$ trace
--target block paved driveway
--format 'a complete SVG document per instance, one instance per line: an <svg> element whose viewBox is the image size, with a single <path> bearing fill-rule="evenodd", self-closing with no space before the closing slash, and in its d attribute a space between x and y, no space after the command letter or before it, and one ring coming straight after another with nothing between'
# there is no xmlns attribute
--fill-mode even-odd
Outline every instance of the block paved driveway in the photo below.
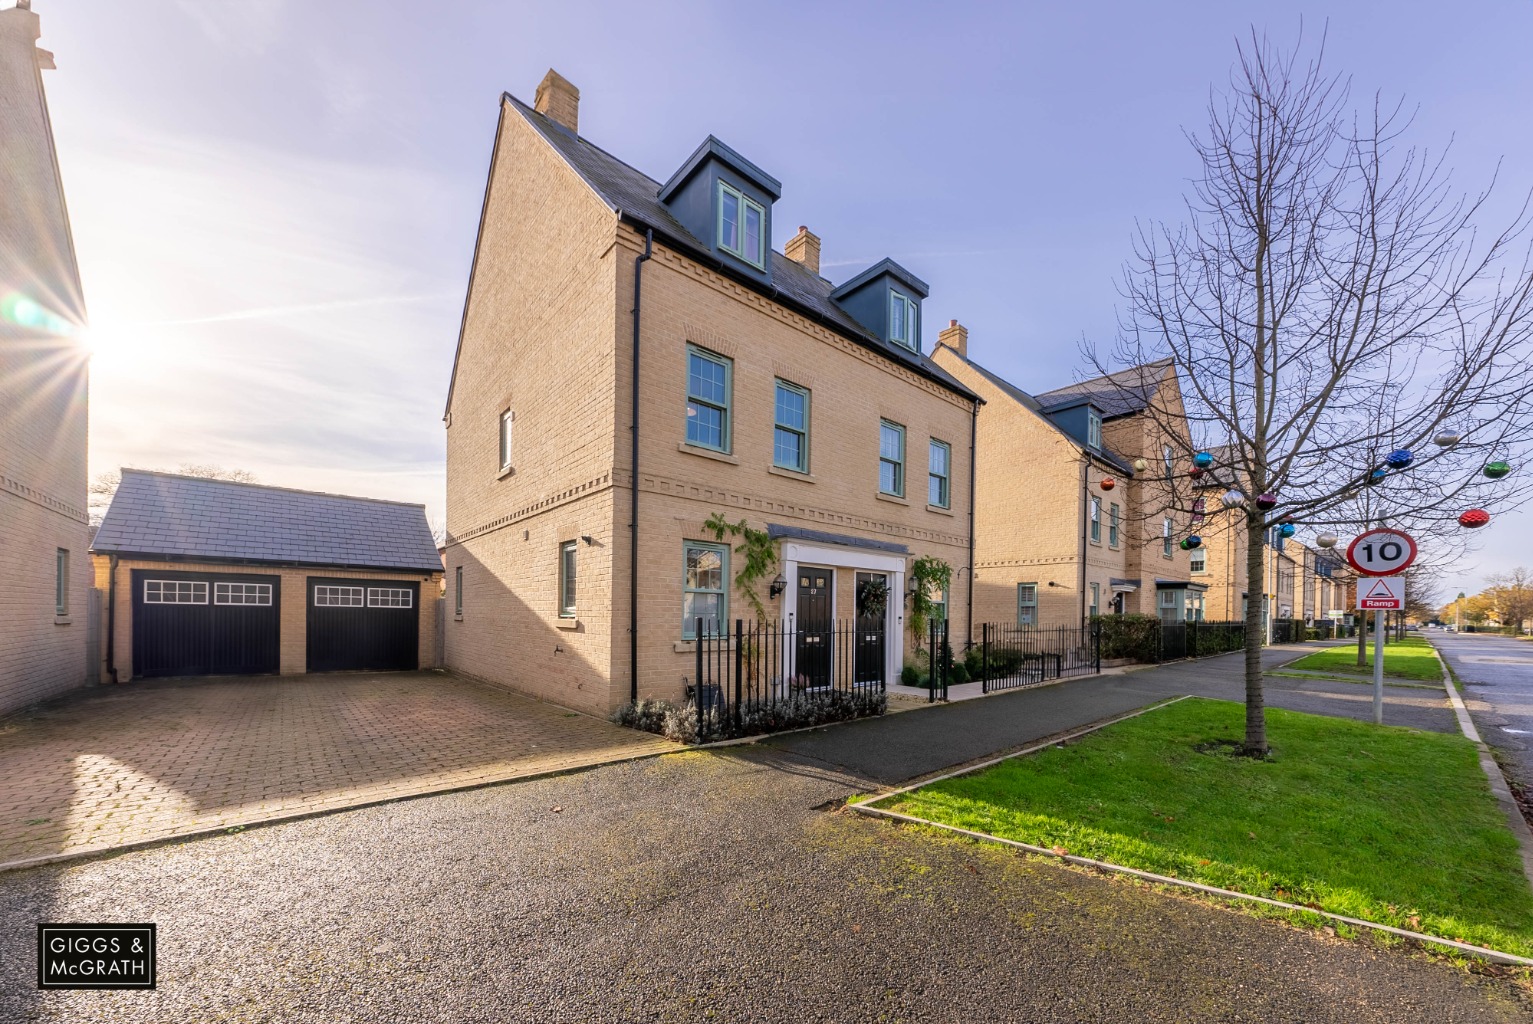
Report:
<svg viewBox="0 0 1533 1024"><path fill-rule="evenodd" d="M448 673L420 672L144 681L97 687L0 722L0 864L97 851L161 839L632 758L680 748L667 741Z"/></svg>

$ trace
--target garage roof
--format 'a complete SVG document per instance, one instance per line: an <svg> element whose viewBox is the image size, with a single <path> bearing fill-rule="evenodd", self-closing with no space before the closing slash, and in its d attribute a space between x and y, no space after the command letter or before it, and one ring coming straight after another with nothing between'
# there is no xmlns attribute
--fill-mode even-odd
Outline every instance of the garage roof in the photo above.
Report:
<svg viewBox="0 0 1533 1024"><path fill-rule="evenodd" d="M91 548L96 553L258 563L439 572L443 567L422 505L298 490L124 468L121 481Z"/></svg>

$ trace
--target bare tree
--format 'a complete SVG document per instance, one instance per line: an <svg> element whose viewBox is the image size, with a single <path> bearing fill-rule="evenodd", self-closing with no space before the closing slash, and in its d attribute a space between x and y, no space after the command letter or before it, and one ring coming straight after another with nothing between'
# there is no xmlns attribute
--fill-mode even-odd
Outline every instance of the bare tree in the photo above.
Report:
<svg viewBox="0 0 1533 1024"><path fill-rule="evenodd" d="M1322 71L1323 41L1312 58L1282 51L1255 33L1239 44L1227 90L1211 92L1206 131L1186 134L1199 160L1182 226L1140 225L1123 285L1127 307L1111 361L1091 356L1099 372L1171 359L1182 387L1190 439L1180 457L1222 446L1225 474L1240 492L1230 500L1247 537L1246 752L1267 752L1261 658L1265 538L1285 522L1318 532L1354 530L1383 521L1427 535L1458 538L1457 515L1472 505L1496 513L1528 489L1516 476L1496 484L1480 472L1488 461L1515 461L1533 434L1533 280L1526 241L1528 205L1499 233L1477 234L1474 225L1490 192L1457 197L1441 159L1402 143L1411 116L1376 96L1361 113L1350 110L1349 81ZM1171 499L1189 513L1195 492L1188 484Z"/></svg>
<svg viewBox="0 0 1533 1024"><path fill-rule="evenodd" d="M1492 575L1486 578L1491 585L1483 594L1493 609L1496 617L1503 626L1511 626L1520 629L1525 619L1533 618L1533 572L1520 566L1505 572Z"/></svg>
<svg viewBox="0 0 1533 1024"><path fill-rule="evenodd" d="M121 482L121 470L112 470L97 474L88 487L88 518L92 531L99 526ZM174 471L182 475L247 483L257 483L259 479L252 473L243 469L228 469L215 464L189 464L183 463Z"/></svg>

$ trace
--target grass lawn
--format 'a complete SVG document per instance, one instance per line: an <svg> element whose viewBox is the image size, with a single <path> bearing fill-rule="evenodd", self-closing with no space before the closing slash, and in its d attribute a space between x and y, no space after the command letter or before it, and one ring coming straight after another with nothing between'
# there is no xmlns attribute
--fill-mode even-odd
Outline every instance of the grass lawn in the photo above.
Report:
<svg viewBox="0 0 1533 1024"><path fill-rule="evenodd" d="M1111 862L1533 957L1533 893L1521 870L1518 847L1480 769L1475 748L1461 737L1271 709L1266 710L1273 758L1260 762L1231 753L1244 732L1241 704L1194 698L1119 723L1070 743L922 788L880 805L922 818Z"/></svg>
<svg viewBox="0 0 1533 1024"><path fill-rule="evenodd" d="M1442 680L1442 671L1430 644L1420 636L1408 635L1405 639L1385 644L1384 667L1385 675L1391 677L1438 682ZM1372 676L1373 667L1373 641L1369 637L1365 667L1356 665L1356 644L1330 648L1305 657L1284 667L1292 669L1321 671Z"/></svg>

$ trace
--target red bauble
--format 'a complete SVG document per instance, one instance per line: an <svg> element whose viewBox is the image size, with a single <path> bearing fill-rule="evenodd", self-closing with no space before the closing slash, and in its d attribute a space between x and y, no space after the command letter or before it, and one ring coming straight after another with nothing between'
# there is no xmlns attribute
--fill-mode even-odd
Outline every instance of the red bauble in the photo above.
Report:
<svg viewBox="0 0 1533 1024"><path fill-rule="evenodd" d="M1490 514L1482 509L1471 509L1462 513L1458 519L1461 526L1472 529L1482 527L1490 522Z"/></svg>
<svg viewBox="0 0 1533 1024"><path fill-rule="evenodd" d="M1104 477L1099 484L1102 491L1111 491L1116 485L1115 479L1111 477Z"/></svg>

